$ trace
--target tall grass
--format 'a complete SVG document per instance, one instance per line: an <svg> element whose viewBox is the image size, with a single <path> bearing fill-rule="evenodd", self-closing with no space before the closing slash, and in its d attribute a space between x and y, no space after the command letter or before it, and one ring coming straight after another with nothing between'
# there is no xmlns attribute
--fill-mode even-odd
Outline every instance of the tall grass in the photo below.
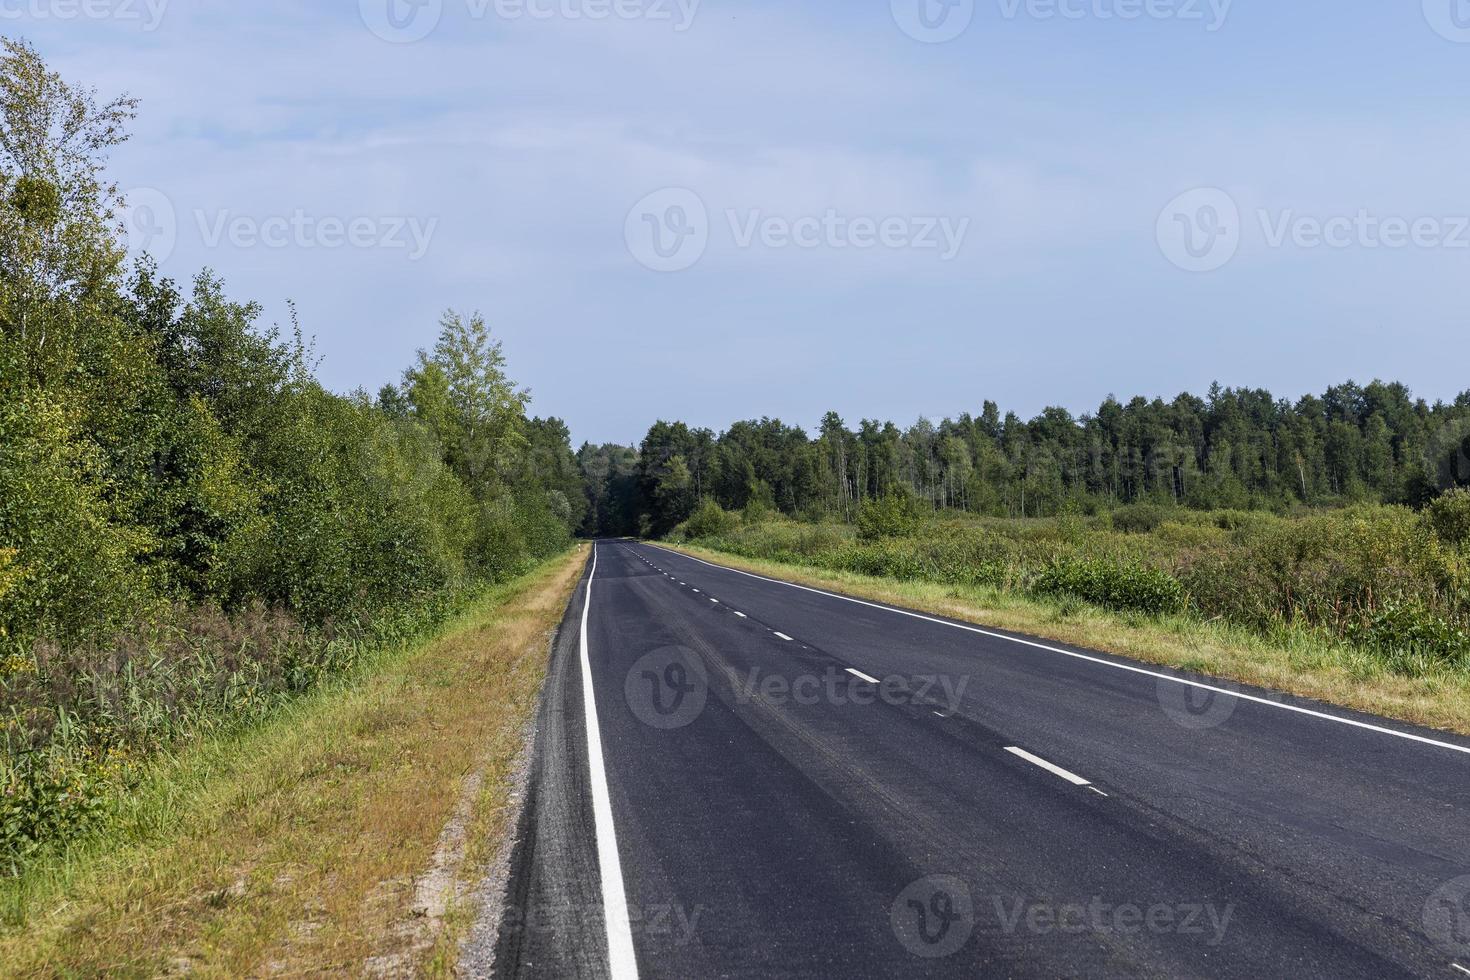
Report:
<svg viewBox="0 0 1470 980"><path fill-rule="evenodd" d="M46 641L34 645L31 657L12 656L0 666L0 866L14 873L41 849L64 844L104 823L117 799L140 777L149 755L180 740L258 720L326 678L353 670L368 651L404 644L428 632L473 598L467 591L427 595L377 614L306 628L288 613L256 605L231 616L213 608L177 608L172 616L107 639L67 647Z"/></svg>

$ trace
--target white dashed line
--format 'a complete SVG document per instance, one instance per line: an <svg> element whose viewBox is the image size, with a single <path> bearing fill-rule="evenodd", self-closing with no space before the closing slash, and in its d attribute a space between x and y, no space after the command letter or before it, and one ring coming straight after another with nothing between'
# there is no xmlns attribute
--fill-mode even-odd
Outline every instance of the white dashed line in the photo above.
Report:
<svg viewBox="0 0 1470 980"><path fill-rule="evenodd" d="M783 633L773 631L775 636L786 642L793 642L793 638Z"/></svg>
<svg viewBox="0 0 1470 980"><path fill-rule="evenodd" d="M877 679L859 671L851 668L847 668L847 672L864 681L871 684L880 684L881 682Z"/></svg>
<svg viewBox="0 0 1470 980"><path fill-rule="evenodd" d="M738 611L734 611L736 616L743 619L748 618L746 614Z"/></svg>
<svg viewBox="0 0 1470 980"><path fill-rule="evenodd" d="M996 632L978 627L944 620L928 615L851 597L721 565L678 552L661 549L666 552L716 569L798 590L1012 643L1121 671L1149 677L1161 682L1177 684L1300 715L1469 755L1469 747L1313 710L1295 705L1163 673Z"/></svg>
<svg viewBox="0 0 1470 980"><path fill-rule="evenodd" d="M1107 797L1110 795L1092 786L1088 786L1087 788L1098 795L1105 797Z"/></svg>
<svg viewBox="0 0 1470 980"><path fill-rule="evenodd" d="M1076 775L1022 749L1015 747L1007 747L1005 751L1023 759L1077 786L1082 787L1091 786L1090 781Z"/></svg>

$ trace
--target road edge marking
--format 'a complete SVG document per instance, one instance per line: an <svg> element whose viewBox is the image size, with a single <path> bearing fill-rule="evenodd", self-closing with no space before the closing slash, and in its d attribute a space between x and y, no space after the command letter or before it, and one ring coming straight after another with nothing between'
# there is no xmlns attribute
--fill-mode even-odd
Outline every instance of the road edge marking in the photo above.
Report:
<svg viewBox="0 0 1470 980"><path fill-rule="evenodd" d="M1047 771L1078 787L1091 787L1091 782L1019 747L1006 747L1005 751Z"/></svg>
<svg viewBox="0 0 1470 980"><path fill-rule="evenodd" d="M721 570L933 623L1062 655L1067 657L1219 694L1311 717L1453 751L1465 755L1470 755L1470 748L1372 724L1366 723L1207 684L1048 645L879 603L858 599L725 566L656 545L647 546Z"/></svg>
<svg viewBox="0 0 1470 980"><path fill-rule="evenodd" d="M580 651L588 751L589 780L594 813L610 972L614 980L637 980L638 974L625 885L623 879L606 773L590 663L588 629L593 581L597 569L598 551L594 541L592 567L588 575L580 631Z"/></svg>

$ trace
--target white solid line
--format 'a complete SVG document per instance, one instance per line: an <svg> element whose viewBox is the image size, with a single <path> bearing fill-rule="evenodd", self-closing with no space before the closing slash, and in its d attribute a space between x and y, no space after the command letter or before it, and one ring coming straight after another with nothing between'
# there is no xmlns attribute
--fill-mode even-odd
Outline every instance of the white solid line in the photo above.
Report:
<svg viewBox="0 0 1470 980"><path fill-rule="evenodd" d="M1470 975L1470 969L1457 963L1451 963L1452 967L1457 970L1465 974Z"/></svg>
<svg viewBox="0 0 1470 980"><path fill-rule="evenodd" d="M804 586L720 565L678 552L668 552L710 567L828 597L1042 650L1048 652L1197 689L1225 695L1290 712L1469 755L1470 748L1347 718L1337 716L1150 670L1071 651L973 626L951 622L922 614Z"/></svg>
<svg viewBox="0 0 1470 980"><path fill-rule="evenodd" d="M1089 781L1026 751L1016 747L1008 747L1004 750L1017 756L1079 787L1091 785Z"/></svg>
<svg viewBox="0 0 1470 980"><path fill-rule="evenodd" d="M775 632L776 636L784 641L791 642L793 641L793 638L783 633L779 632Z"/></svg>
<svg viewBox="0 0 1470 980"><path fill-rule="evenodd" d="M740 618L748 618L746 614L737 611L733 614Z"/></svg>
<svg viewBox="0 0 1470 980"><path fill-rule="evenodd" d="M852 668L847 668L847 672L866 682L873 684L877 684L881 683L879 680L866 674Z"/></svg>
<svg viewBox="0 0 1470 980"><path fill-rule="evenodd" d="M610 975L618 980L636 980L638 974L625 887L622 874L596 708L588 640L588 626L593 580L597 566L597 547L594 543L592 568L588 577L580 637L582 688L587 733L590 788L592 793L608 948Z"/></svg>
<svg viewBox="0 0 1470 980"><path fill-rule="evenodd" d="M1110 795L1098 789L1094 786L1088 786L1087 788L1099 795L1105 797Z"/></svg>

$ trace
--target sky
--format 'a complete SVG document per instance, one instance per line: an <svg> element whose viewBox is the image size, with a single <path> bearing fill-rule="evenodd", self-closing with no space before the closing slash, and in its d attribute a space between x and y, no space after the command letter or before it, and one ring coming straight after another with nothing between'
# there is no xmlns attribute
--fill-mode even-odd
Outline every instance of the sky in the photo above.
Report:
<svg viewBox="0 0 1470 980"><path fill-rule="evenodd" d="M1346 380L1398 379L1432 402L1467 390L1470 250L1470 0L823 0L0 0L0 33L28 38L68 80L142 100L133 140L113 153L111 171L128 198L129 244L152 252L173 279L215 269L235 298L260 301L266 322L286 322L292 301L321 358L321 378L339 392L396 382L449 308L484 313L538 414L565 418L576 441L636 443L657 418L713 427L767 415L812 429L825 412L901 422L978 412L987 398L1028 418L1050 404L1085 413L1106 398L1201 393L1214 381L1294 398Z"/></svg>

